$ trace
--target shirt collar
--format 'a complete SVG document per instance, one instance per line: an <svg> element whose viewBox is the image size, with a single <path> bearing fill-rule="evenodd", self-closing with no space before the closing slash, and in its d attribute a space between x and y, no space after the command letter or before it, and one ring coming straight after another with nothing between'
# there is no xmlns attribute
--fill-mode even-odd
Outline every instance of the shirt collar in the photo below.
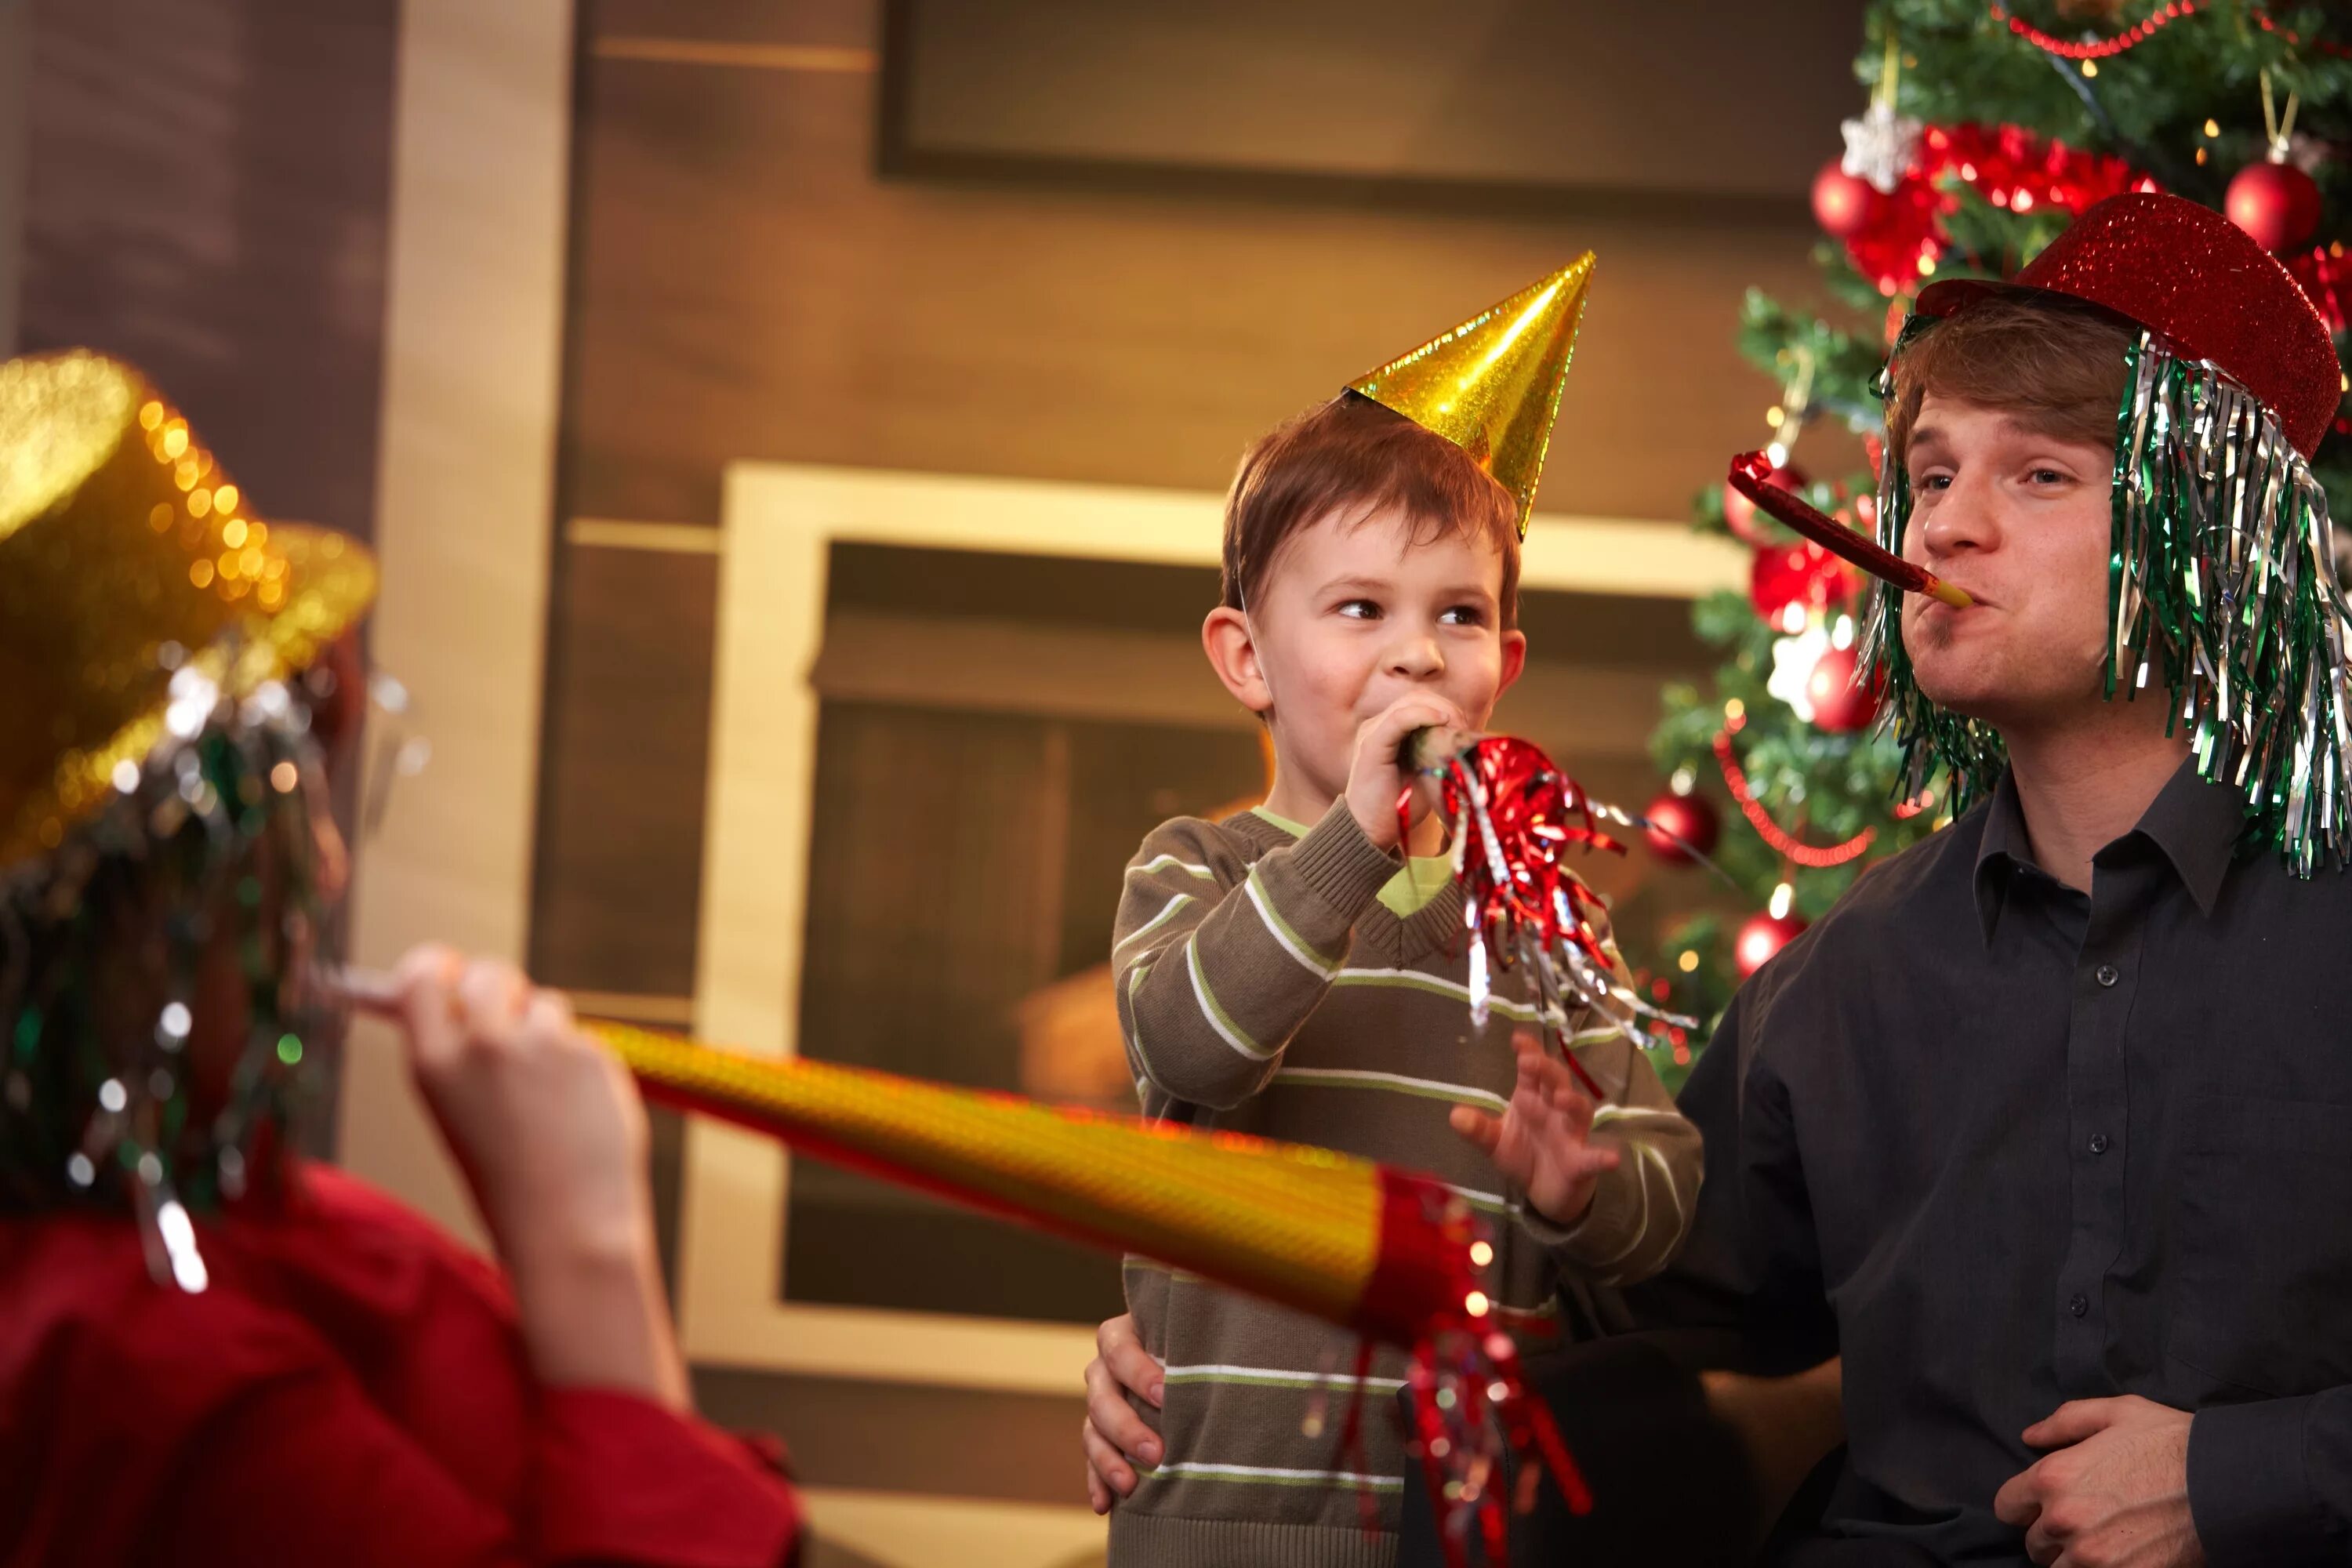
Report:
<svg viewBox="0 0 2352 1568"><path fill-rule="evenodd" d="M2202 915L2210 916L2222 880L2244 837L2246 815L2243 795L2231 786L2209 783L2200 777L2194 758L2185 759L2126 839L2137 835L2148 840L2164 855ZM1990 944L2016 869L2033 866L2030 839L2011 774L2005 770L1990 802L1974 868L1973 885L1985 941ZM2094 861L2105 858L2112 846L2103 848Z"/></svg>
<svg viewBox="0 0 2352 1568"><path fill-rule="evenodd" d="M2165 854L2202 915L2210 917L2229 867L2246 839L2248 815L2244 794L2231 785L2207 782L2200 773L2194 756L2184 761L2142 817L2137 831L2149 838Z"/></svg>

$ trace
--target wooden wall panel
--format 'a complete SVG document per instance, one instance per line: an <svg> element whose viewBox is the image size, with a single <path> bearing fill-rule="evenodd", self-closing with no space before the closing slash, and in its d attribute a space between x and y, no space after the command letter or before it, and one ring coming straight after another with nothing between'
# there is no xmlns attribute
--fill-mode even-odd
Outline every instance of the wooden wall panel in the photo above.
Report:
<svg viewBox="0 0 2352 1568"><path fill-rule="evenodd" d="M684 997L692 991L701 846L702 779L709 746L711 653L717 587L716 556L590 548L567 552L562 612L552 617L530 952L532 971L545 982L593 992Z"/></svg>
<svg viewBox="0 0 2352 1568"><path fill-rule="evenodd" d="M1555 512L1677 520L1735 446L1754 441L1775 390L1737 359L1731 339L1743 288L1811 294L1808 225L1724 221L1703 202L1655 217L1395 210L1293 195L1278 201L1075 185L881 181L874 174L875 76L866 70L785 68L720 51L709 64L625 55L659 19L640 7L595 13L583 70L565 477L573 514L712 522L719 466L739 457L1217 489L1251 437L1357 374L1591 246L1601 261L1542 498ZM792 7L703 6L660 34L842 43L844 8L826 5L800 34Z"/></svg>
<svg viewBox="0 0 2352 1568"><path fill-rule="evenodd" d="M397 0L26 0L32 5L21 338L26 351L88 344L138 363L181 405L244 489L270 514L320 521L366 538L373 532Z"/></svg>

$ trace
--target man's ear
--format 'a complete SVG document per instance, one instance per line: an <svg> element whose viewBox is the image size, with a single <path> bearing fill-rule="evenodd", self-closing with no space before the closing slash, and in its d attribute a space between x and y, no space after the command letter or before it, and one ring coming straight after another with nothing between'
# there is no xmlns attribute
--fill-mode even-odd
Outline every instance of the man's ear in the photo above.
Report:
<svg viewBox="0 0 2352 1568"><path fill-rule="evenodd" d="M1527 640L1523 632L1514 628L1501 633L1501 654L1500 677L1496 689L1497 699L1509 690L1524 672L1527 655Z"/></svg>
<svg viewBox="0 0 2352 1568"><path fill-rule="evenodd" d="M1263 715L1272 707L1271 693L1264 675L1248 622L1241 611L1223 605L1205 616L1202 631L1203 649L1212 667L1229 692L1250 711Z"/></svg>

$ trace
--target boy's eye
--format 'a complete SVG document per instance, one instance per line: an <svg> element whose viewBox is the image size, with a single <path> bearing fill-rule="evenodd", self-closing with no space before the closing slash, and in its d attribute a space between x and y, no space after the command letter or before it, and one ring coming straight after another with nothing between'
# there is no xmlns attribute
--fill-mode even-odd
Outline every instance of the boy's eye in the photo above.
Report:
<svg viewBox="0 0 2352 1568"><path fill-rule="evenodd" d="M1440 614L1441 624L1462 626L1475 626L1483 625L1486 617L1482 608L1476 605L1465 604L1451 606Z"/></svg>
<svg viewBox="0 0 2352 1568"><path fill-rule="evenodd" d="M1377 619L1381 613L1380 606L1374 602L1364 598L1346 600L1337 606L1339 615L1352 618Z"/></svg>

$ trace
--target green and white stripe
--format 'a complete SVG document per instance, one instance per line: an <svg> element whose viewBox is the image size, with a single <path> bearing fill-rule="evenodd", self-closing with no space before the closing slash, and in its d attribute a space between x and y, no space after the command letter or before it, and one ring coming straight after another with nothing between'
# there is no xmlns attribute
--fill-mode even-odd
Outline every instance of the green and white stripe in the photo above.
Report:
<svg viewBox="0 0 2352 1568"><path fill-rule="evenodd" d="M1245 892L1268 931L1293 958L1318 978L1328 980L1337 967L1337 961L1325 957L1303 939L1277 911L1265 890L1258 868L1254 864L1244 883Z"/></svg>
<svg viewBox="0 0 2352 1568"><path fill-rule="evenodd" d="M1167 1367L1164 1372L1165 1382L1183 1384L1209 1384L1307 1390L1332 1388L1353 1389L1360 1381L1351 1373L1292 1371L1216 1363ZM1402 1378L1367 1376L1360 1380L1365 1388L1376 1392L1391 1393L1404 1386Z"/></svg>
<svg viewBox="0 0 2352 1568"><path fill-rule="evenodd" d="M1149 1479L1196 1479L1287 1487L1325 1487L1343 1485L1382 1492L1402 1491L1402 1476L1370 1475L1345 1470L1245 1466L1231 1464L1183 1461L1167 1463L1154 1468L1138 1468Z"/></svg>
<svg viewBox="0 0 2352 1568"><path fill-rule="evenodd" d="M1507 1107L1506 1097L1464 1085L1369 1069L1286 1068L1276 1073L1274 1082L1328 1088L1377 1090L1489 1109L1499 1115Z"/></svg>
<svg viewBox="0 0 2352 1568"><path fill-rule="evenodd" d="M1174 855L1163 853L1149 860L1129 868L1128 876L1154 874L1164 869L1175 869L1200 879L1215 881L1215 874L1211 868L1203 864L1184 861Z"/></svg>
<svg viewBox="0 0 2352 1568"><path fill-rule="evenodd" d="M1333 978L1334 987L1376 986L1416 990L1457 1000L1466 1008L1471 1001L1470 987L1420 970L1399 968L1350 968L1340 969ZM1520 1022L1538 1022L1544 1016L1537 1006L1491 995L1489 1003L1490 1012Z"/></svg>
<svg viewBox="0 0 2352 1568"><path fill-rule="evenodd" d="M1147 937L1162 927L1189 905L1195 901L1192 895L1181 893L1173 896L1166 906L1150 921L1129 934L1116 944L1113 950L1114 955Z"/></svg>
<svg viewBox="0 0 2352 1568"><path fill-rule="evenodd" d="M1197 931L1186 940L1185 950L1192 988L1206 1020L1216 1034L1235 1051L1251 1059L1263 1061L1273 1054L1239 1027L1218 1003L1205 979L1198 955Z"/></svg>

